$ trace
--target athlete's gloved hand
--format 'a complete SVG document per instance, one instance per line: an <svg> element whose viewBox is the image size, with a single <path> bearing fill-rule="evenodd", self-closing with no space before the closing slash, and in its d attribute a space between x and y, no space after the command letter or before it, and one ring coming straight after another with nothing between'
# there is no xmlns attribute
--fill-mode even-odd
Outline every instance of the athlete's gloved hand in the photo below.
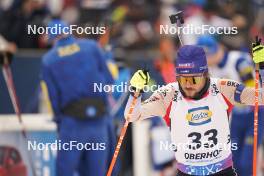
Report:
<svg viewBox="0 0 264 176"><path fill-rule="evenodd" d="M150 79L149 72L146 70L137 70L139 71L135 72L130 81L130 84L135 92L143 92L144 86L147 85L148 85Z"/></svg>
<svg viewBox="0 0 264 176"><path fill-rule="evenodd" d="M256 63L263 63L264 61L264 46L261 42L261 39L256 36L256 40L255 43L252 43L253 60Z"/></svg>

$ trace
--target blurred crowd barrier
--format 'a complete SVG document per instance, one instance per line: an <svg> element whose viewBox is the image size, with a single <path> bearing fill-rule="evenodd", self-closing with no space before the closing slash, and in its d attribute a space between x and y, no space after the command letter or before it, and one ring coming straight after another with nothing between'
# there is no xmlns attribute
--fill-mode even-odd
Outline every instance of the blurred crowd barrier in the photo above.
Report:
<svg viewBox="0 0 264 176"><path fill-rule="evenodd" d="M21 125L18 121L16 115L0 115L0 164L1 166L0 171L0 175L4 174L4 173L27 176L32 176L32 163L29 161L32 160L34 164L34 168L38 176L55 176L55 166L56 150L50 147L46 147L42 144L54 143L57 139L56 128L56 124L51 120L51 116L44 114L23 114L22 117L23 123L26 129L27 141L25 139L22 135L21 131L23 127Z"/></svg>

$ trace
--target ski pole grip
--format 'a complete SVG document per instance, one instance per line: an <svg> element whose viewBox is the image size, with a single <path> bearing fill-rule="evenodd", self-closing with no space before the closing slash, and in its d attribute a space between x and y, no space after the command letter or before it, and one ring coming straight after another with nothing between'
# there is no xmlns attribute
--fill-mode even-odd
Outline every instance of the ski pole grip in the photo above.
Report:
<svg viewBox="0 0 264 176"><path fill-rule="evenodd" d="M10 65L12 61L13 55L12 53L4 51L3 51L1 52L0 53L0 66L5 65Z"/></svg>
<svg viewBox="0 0 264 176"><path fill-rule="evenodd" d="M262 70L264 70L264 62L260 62L262 63L259 63L259 68Z"/></svg>

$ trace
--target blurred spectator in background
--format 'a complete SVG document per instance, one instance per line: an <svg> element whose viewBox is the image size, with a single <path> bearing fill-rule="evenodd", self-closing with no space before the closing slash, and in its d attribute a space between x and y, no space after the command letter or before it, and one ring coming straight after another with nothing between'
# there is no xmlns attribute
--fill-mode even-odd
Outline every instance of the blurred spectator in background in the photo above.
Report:
<svg viewBox="0 0 264 176"><path fill-rule="evenodd" d="M155 40L158 36L155 35L154 29L154 24L157 20L159 16L159 4L160 4L158 0L141 0L143 1L134 0L132 1L127 1L126 5L127 4L129 8L128 16L123 26L122 27L122 31L118 41L120 46L126 49L142 49L147 50L145 49L153 48L155 45Z"/></svg>
<svg viewBox="0 0 264 176"><path fill-rule="evenodd" d="M102 18L105 13L109 8L111 4L111 0L81 0L80 3L80 8L81 12L80 17L81 15L80 22L82 24L84 24L88 22L92 23L93 25L97 25Z"/></svg>
<svg viewBox="0 0 264 176"><path fill-rule="evenodd" d="M198 38L197 45L204 47L207 56L208 64L210 68L210 74L215 77L225 78L234 80L240 82L249 87L254 87L254 73L253 75L254 67L253 62L250 55L246 52L236 51L235 50L229 51L222 45L213 37L209 35L205 35ZM253 141L254 113L254 106L246 106L238 105L233 108L232 112L231 129L231 142L237 146L237 150L232 151L233 155L233 159L235 168L239 176L249 176L252 172ZM264 108L260 107L259 112L258 144L260 145L262 143L263 135L264 113Z"/></svg>
<svg viewBox="0 0 264 176"><path fill-rule="evenodd" d="M232 22L230 20L222 18L223 17L218 16L217 11L217 5L215 1L209 1L211 0L207 1L206 2L199 11L196 11L196 14L191 14L193 15L187 18L185 23L184 26L192 25L194 29L195 28L201 28L203 24L204 25L209 25L215 27L220 27L218 26L225 27L230 27L232 26ZM183 40L184 44L194 44L197 42L197 38L203 34L194 34L196 33L193 34L183 35Z"/></svg>
<svg viewBox="0 0 264 176"><path fill-rule="evenodd" d="M28 25L32 25L43 26L44 23L43 23L48 14L49 14L47 9L45 5L45 1L41 0L25 0L17 1L19 0L14 0L12 6L9 8L3 11L2 15L0 17L1 24L0 27L0 32L8 41L16 43L16 45L20 48L38 48L40 47L39 42L39 35L29 35L27 29Z"/></svg>
<svg viewBox="0 0 264 176"><path fill-rule="evenodd" d="M0 12L2 13L4 11L8 10L11 6L14 0L4 0L0 1Z"/></svg>
<svg viewBox="0 0 264 176"><path fill-rule="evenodd" d="M248 32L250 25L250 19L246 18L247 15L248 17L249 9L247 5L249 3L247 2L242 2L230 0L225 0L223 1L218 1L218 2L220 6L220 10L219 14L223 17L227 19L231 19L233 24L233 26L237 27L238 31L238 33L234 35L221 35L222 41L225 45L228 48L236 50L236 49L240 50L240 49L247 52L249 50L246 48L250 47L249 44L250 42ZM245 10L245 5L246 7L247 10ZM241 4L243 3L243 7Z"/></svg>
<svg viewBox="0 0 264 176"><path fill-rule="evenodd" d="M63 14L63 8L66 1L67 0L46 0L45 3L48 9L51 16L55 17L59 17L62 12Z"/></svg>
<svg viewBox="0 0 264 176"><path fill-rule="evenodd" d="M192 28L198 28L203 26L201 25L208 25L216 29L218 27L227 27L231 28L232 27L236 27L238 31L246 26L246 20L243 16L236 13L236 11L235 6L231 6L231 8L220 9L225 5L227 4L223 3L218 3L218 1L205 0L203 1L192 1L191 6L186 6L187 16L184 26L188 26L189 25L194 27ZM197 34L193 34L183 35L183 40L184 44L194 44L197 42L197 38L202 35L210 33L206 30L205 33ZM235 43L233 42L235 34L229 34L228 36L227 34L229 40L231 35L232 41L236 47L241 47L236 45L242 45L240 40L244 38L239 37L239 41ZM243 45L245 42L243 39L242 43ZM194 7L196 7L195 10L194 9L193 11ZM230 15L226 15L228 14L228 11ZM230 9L230 12L227 10ZM225 31L227 30L222 30Z"/></svg>
<svg viewBox="0 0 264 176"><path fill-rule="evenodd" d="M62 149L58 151L56 167L57 176L73 176L75 172L79 172L80 176L91 176L89 175L100 176L105 175L112 156L111 142L116 140L110 137L108 111L108 101L106 92L94 91L94 84L100 85L113 84L113 80L105 62L103 54L96 42L91 40L77 39L70 35L62 34L49 34L49 41L53 42L53 47L48 53L44 55L43 60L42 77L47 86L56 122L58 126L59 139L62 144L76 141L83 144L91 144L86 148L79 150L74 146L71 151ZM64 27L68 26L62 20L54 20L49 23L49 27L60 25Z"/></svg>
<svg viewBox="0 0 264 176"><path fill-rule="evenodd" d="M255 38L256 35L260 36L263 40L264 36L264 22L263 18L264 14L264 1L262 0L253 0L249 1L251 8L247 8L249 9L251 13L247 17L251 19L250 34L250 38Z"/></svg>
<svg viewBox="0 0 264 176"><path fill-rule="evenodd" d="M173 41L171 38L161 38L160 41L159 49L160 53L160 57L155 61L154 65L157 71L160 75L162 79L161 84L159 85L163 85L174 82L176 81L175 68L174 61L175 53L175 49Z"/></svg>

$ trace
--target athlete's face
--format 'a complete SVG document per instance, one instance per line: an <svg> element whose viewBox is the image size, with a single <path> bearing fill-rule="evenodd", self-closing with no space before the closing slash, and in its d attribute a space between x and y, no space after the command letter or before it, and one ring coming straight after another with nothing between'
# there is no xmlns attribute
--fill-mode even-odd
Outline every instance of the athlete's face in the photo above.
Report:
<svg viewBox="0 0 264 176"><path fill-rule="evenodd" d="M198 75L190 74L186 74L182 75L177 75L177 80L181 86L183 91L184 91L185 95L190 98L194 98L202 89L205 85L206 81L206 77L202 74Z"/></svg>

